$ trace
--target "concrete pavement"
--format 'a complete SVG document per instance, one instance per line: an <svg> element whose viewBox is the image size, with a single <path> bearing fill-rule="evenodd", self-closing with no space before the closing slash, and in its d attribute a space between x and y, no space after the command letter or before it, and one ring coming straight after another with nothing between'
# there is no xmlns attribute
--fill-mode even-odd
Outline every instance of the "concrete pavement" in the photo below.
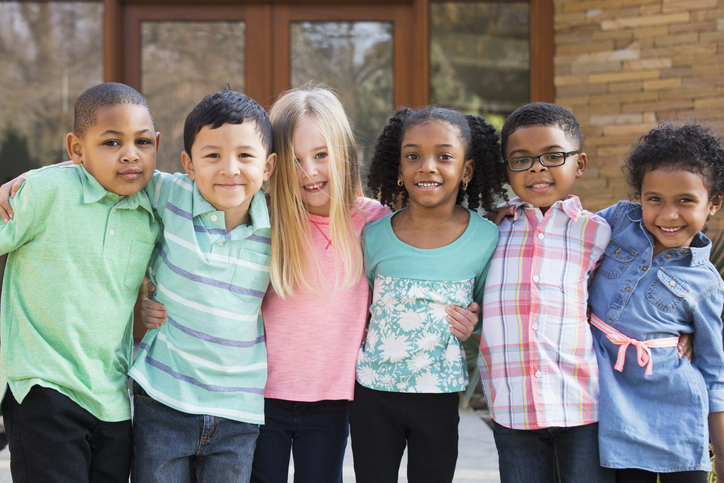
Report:
<svg viewBox="0 0 724 483"><path fill-rule="evenodd" d="M454 483L499 483L497 454L491 429L483 420L470 409L460 410L459 443L459 456ZM6 447L0 454L0 483L11 483L9 464L9 453ZM344 465L344 483L351 483L355 482L351 450L348 444ZM404 458L401 466L399 482L406 482L406 458ZM293 469L290 469L289 483L293 481Z"/></svg>

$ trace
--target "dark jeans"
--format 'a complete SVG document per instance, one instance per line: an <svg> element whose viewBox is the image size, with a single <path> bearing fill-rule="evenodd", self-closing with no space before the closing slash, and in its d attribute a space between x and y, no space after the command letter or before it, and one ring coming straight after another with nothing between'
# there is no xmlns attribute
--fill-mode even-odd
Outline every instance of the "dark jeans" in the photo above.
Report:
<svg viewBox="0 0 724 483"><path fill-rule="evenodd" d="M207 483L248 483L256 440L259 432L258 425L213 416L185 413L165 405L152 398L134 381L133 449L134 453L133 474L134 483L183 483L191 481Z"/></svg>
<svg viewBox="0 0 724 483"><path fill-rule="evenodd" d="M502 483L552 483L556 482L567 483L615 483L615 470L601 467L598 448L598 423L581 426L564 428L554 427L536 430L521 430L511 429L494 423L494 435L499 457L499 469Z"/></svg>
<svg viewBox="0 0 724 483"><path fill-rule="evenodd" d="M407 471L408 481L412 483L424 482L437 483L451 482L454 475L458 452L459 397L457 393L446 393L430 394L389 392L373 390L356 383L354 400L350 407L350 424L356 483L397 483L400 463L406 444L408 449L408 464Z"/></svg>
<svg viewBox="0 0 724 483"><path fill-rule="evenodd" d="M659 473L659 474L638 469L625 469L621 470L617 470L617 474L616 483L657 483L657 475L662 483L707 483L707 473L704 471L690 471L670 473Z"/></svg>
<svg viewBox="0 0 724 483"><path fill-rule="evenodd" d="M349 402L345 400L336 401L298 402L266 398L265 403L265 424L261 426L254 456L251 483L284 483L288 481L290 453L294 456L294 483L341 483L343 462L349 432L348 417Z"/></svg>
<svg viewBox="0 0 724 483"><path fill-rule="evenodd" d="M44 482L67 483L97 482L102 483L119 482L127 483L131 465L131 420L119 422L105 422L98 419L66 396L54 390L35 385L21 403L17 402L9 388L3 402L4 422L11 453L11 472L14 483L22 482L39 483Z"/></svg>

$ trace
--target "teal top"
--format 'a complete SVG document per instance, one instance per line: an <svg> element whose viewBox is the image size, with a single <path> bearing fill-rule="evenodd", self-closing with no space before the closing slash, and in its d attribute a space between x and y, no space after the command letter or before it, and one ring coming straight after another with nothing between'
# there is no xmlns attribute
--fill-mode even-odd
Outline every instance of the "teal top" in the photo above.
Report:
<svg viewBox="0 0 724 483"><path fill-rule="evenodd" d="M9 253L3 282L1 303L0 386L3 396L8 385L16 399L21 403L34 384L57 390L103 421L122 421L131 418L126 375L132 356L132 331L133 309L155 242L159 239L160 229L145 191L123 197L107 191L80 165L52 166L31 172L11 203L16 216L6 224L0 222L0 253Z"/></svg>
<svg viewBox="0 0 724 483"><path fill-rule="evenodd" d="M373 298L370 310L371 315L366 338L359 352L357 363L357 381L363 386L382 391L417 393L446 393L464 390L468 383L468 376L465 355L459 341L450 330L450 325L446 320L446 309L450 304L465 307L474 301L480 304L486 275L498 238L498 227L469 210L470 216L467 228L460 237L448 245L433 249L422 249L410 246L397 238L391 224L393 214L367 225L364 231L366 276L373 289Z"/></svg>
<svg viewBox="0 0 724 483"><path fill-rule="evenodd" d="M155 299L164 305L168 316L167 323L147 332L141 343L130 374L151 397L168 406L186 413L211 415L254 424L263 424L263 392L266 381L266 352L260 307L270 279L269 268L271 254L270 223L264 193L256 192L249 209L250 222L226 232L224 212L218 211L202 197L195 182L183 174L170 175L157 172L145 188L164 227L163 237L152 257L148 273L157 288Z"/></svg>

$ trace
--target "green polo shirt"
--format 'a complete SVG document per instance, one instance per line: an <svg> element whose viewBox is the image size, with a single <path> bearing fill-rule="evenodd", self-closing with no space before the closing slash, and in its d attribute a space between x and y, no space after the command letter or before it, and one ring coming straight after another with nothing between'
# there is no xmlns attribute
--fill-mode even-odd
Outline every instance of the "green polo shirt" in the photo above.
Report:
<svg viewBox="0 0 724 483"><path fill-rule="evenodd" d="M9 253L3 282L1 303L0 386L3 396L8 385L16 399L21 403L34 384L57 390L103 421L121 421L131 418L127 386L127 373L132 355L132 331L133 307L153 248L160 236L160 229L145 191L122 198L107 191L81 165L65 166L52 166L31 172L12 203L15 216L7 225L0 222L0 253Z"/></svg>

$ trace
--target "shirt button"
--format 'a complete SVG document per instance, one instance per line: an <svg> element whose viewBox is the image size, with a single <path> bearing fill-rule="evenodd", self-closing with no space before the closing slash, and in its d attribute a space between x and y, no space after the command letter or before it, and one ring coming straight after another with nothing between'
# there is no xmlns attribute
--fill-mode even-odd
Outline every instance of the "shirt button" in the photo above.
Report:
<svg viewBox="0 0 724 483"><path fill-rule="evenodd" d="M532 325L532 328L535 330L537 330L539 326L538 325L537 323L536 323Z"/></svg>
<svg viewBox="0 0 724 483"><path fill-rule="evenodd" d="M629 292L631 290L630 286L628 286L625 288L625 292Z"/></svg>
<svg viewBox="0 0 724 483"><path fill-rule="evenodd" d="M114 215L117 211L118 210L114 208L112 211L113 214L114 212Z"/></svg>
<svg viewBox="0 0 724 483"><path fill-rule="evenodd" d="M614 255L619 255L621 250L620 248L617 248L614 253Z"/></svg>
<svg viewBox="0 0 724 483"><path fill-rule="evenodd" d="M673 256L669 253L667 253L665 257L667 258L665 259L669 259Z"/></svg>
<svg viewBox="0 0 724 483"><path fill-rule="evenodd" d="M542 240L544 239L544 234L540 233L539 235L538 233L538 238Z"/></svg>
<svg viewBox="0 0 724 483"><path fill-rule="evenodd" d="M537 275L533 277L533 281L535 282L539 282L539 275L538 277Z"/></svg>
<svg viewBox="0 0 724 483"><path fill-rule="evenodd" d="M542 374L540 370L539 370L537 371L536 371L535 375L537 378L541 378Z"/></svg>
<svg viewBox="0 0 724 483"><path fill-rule="evenodd" d="M672 281L669 283L670 287L674 287L675 286L675 282L673 281Z"/></svg>
<svg viewBox="0 0 724 483"><path fill-rule="evenodd" d="M689 250L685 248L682 252L684 253L682 254L688 254Z"/></svg>
<svg viewBox="0 0 724 483"><path fill-rule="evenodd" d="M212 221L217 221L218 218L217 215L212 215L211 218Z"/></svg>
<svg viewBox="0 0 724 483"><path fill-rule="evenodd" d="M648 270L648 267L647 266L643 266L642 268L642 272L643 270L644 272Z"/></svg>
<svg viewBox="0 0 724 483"><path fill-rule="evenodd" d="M110 230L110 236L111 236L113 237L115 233L114 234L114 230Z"/></svg>
<svg viewBox="0 0 724 483"><path fill-rule="evenodd" d="M223 242L219 242L216 244L220 247L223 246Z"/></svg>

